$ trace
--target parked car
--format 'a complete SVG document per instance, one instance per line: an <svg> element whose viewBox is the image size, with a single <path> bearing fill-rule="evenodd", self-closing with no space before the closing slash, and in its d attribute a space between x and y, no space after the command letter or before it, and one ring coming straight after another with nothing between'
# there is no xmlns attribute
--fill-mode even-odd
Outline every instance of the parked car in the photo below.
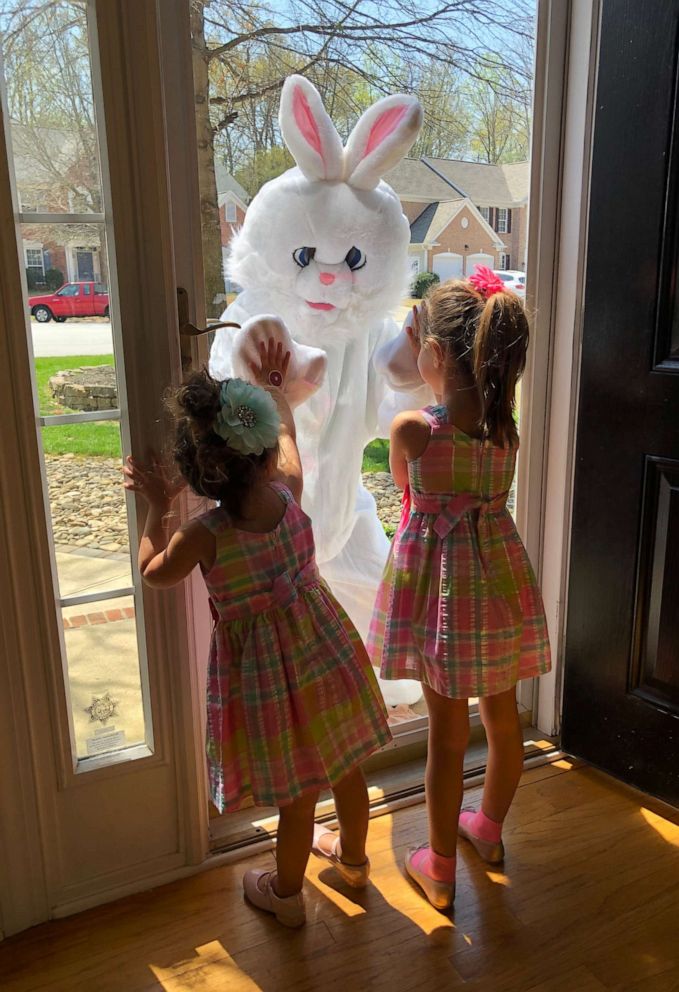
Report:
<svg viewBox="0 0 679 992"><path fill-rule="evenodd" d="M30 296L28 302L30 313L39 323L45 323L53 319L58 322L62 322L71 317L109 316L109 297L107 287L98 282L70 282L62 286L54 293Z"/></svg>
<svg viewBox="0 0 679 992"><path fill-rule="evenodd" d="M525 272L517 270L495 270L494 274L498 276L501 280L507 284L507 288L521 297L525 297L525 283L526 279Z"/></svg>

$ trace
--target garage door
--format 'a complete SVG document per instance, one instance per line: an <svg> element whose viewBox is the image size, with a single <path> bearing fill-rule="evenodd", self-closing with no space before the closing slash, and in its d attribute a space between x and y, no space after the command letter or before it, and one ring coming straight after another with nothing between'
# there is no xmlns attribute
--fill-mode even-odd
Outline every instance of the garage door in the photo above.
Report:
<svg viewBox="0 0 679 992"><path fill-rule="evenodd" d="M439 276L441 282L455 278L461 278L463 274L463 260L461 255L454 253L439 253L433 256L433 272Z"/></svg>
<svg viewBox="0 0 679 992"><path fill-rule="evenodd" d="M495 265L495 257L492 255L484 253L476 253L472 254L469 254L466 259L466 265L467 275L471 275L474 271L476 265L482 265L494 270Z"/></svg>

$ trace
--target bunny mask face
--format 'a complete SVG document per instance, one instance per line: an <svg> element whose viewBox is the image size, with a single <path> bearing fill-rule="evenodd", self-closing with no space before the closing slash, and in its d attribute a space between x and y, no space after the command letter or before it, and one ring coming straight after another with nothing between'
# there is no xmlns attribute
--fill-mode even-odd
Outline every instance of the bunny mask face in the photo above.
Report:
<svg viewBox="0 0 679 992"><path fill-rule="evenodd" d="M262 188L248 208L244 225L232 243L227 274L244 289L266 292L267 307L281 313L290 322L297 340L323 344L324 335L350 337L361 333L360 323L383 317L403 296L410 278L407 251L410 229L394 191L379 177L401 159L416 137L421 121L421 107L412 96L390 96L365 111L344 147L313 86L300 76L288 77L281 96L280 121L282 134L298 165Z"/></svg>

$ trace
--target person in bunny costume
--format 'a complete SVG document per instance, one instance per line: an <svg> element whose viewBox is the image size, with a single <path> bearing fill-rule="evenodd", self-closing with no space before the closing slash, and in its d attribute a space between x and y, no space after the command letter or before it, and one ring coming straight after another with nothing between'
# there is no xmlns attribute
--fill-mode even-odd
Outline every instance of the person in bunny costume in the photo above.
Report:
<svg viewBox="0 0 679 992"><path fill-rule="evenodd" d="M360 482L364 447L377 436L387 436L392 418L399 409L428 402L405 336L388 314L406 294L411 275L408 259L409 226L395 192L380 178L403 158L418 135L423 111L414 96L394 95L378 101L362 115L344 147L315 87L304 78L294 75L286 79L280 100L281 133L298 166L264 185L250 204L243 227L232 242L227 274L243 289L221 318L242 325L238 332L218 331L210 354L210 372L221 379L234 375L247 377L263 336L269 337L272 326L291 357L286 394L294 411L305 482L302 506L311 517L320 571L362 635L366 636L389 545L377 515L375 501ZM387 704L412 703L421 697L419 682L380 683Z"/></svg>

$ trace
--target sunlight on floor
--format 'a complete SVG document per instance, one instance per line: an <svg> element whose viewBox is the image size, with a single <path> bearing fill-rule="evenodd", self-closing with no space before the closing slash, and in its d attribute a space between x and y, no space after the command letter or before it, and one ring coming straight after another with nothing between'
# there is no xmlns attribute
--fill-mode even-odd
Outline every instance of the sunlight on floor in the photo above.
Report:
<svg viewBox="0 0 679 992"><path fill-rule="evenodd" d="M501 885L510 888L511 886L511 882L507 875L502 872L499 872L488 869L486 871L486 875L489 880L495 884Z"/></svg>
<svg viewBox="0 0 679 992"><path fill-rule="evenodd" d="M554 749L554 744L552 741L544 740L534 740L530 739L524 741L524 747L529 749L532 748L546 752Z"/></svg>
<svg viewBox="0 0 679 992"><path fill-rule="evenodd" d="M319 879L315 877L310 877L308 873L305 879L305 885L311 886L316 889L323 898L335 906L348 917L353 917L362 916L366 914L367 909L355 900L361 897L352 892L353 898L344 892L351 892L351 889L342 891L338 888L325 884Z"/></svg>
<svg viewBox="0 0 679 992"><path fill-rule="evenodd" d="M640 811L643 818L662 838L675 846L679 847L679 826L653 812L645 807L641 807Z"/></svg>
<svg viewBox="0 0 679 992"><path fill-rule="evenodd" d="M196 948L196 958L178 962L168 967L160 967L149 963L148 967L165 992L182 992L189 989L194 992L227 992L237 979L239 992L259 992L261 986L252 980L234 961L219 941L216 940Z"/></svg>

